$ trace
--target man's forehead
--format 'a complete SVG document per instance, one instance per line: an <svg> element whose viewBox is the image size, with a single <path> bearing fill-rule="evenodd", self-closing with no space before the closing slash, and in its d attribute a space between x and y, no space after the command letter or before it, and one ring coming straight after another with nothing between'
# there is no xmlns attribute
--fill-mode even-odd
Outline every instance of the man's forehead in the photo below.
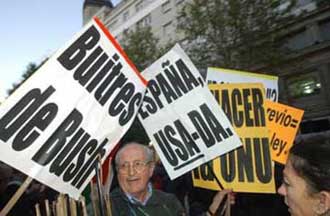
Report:
<svg viewBox="0 0 330 216"><path fill-rule="evenodd" d="M140 157L145 157L145 154L144 149L141 145L137 144L128 144L127 146L123 147L122 152L121 150L120 158L122 158L123 156L127 157L125 156Z"/></svg>
<svg viewBox="0 0 330 216"><path fill-rule="evenodd" d="M141 144L135 143L128 143L130 144L126 144L123 148L122 150L123 152L132 150L135 151L143 151L143 146Z"/></svg>

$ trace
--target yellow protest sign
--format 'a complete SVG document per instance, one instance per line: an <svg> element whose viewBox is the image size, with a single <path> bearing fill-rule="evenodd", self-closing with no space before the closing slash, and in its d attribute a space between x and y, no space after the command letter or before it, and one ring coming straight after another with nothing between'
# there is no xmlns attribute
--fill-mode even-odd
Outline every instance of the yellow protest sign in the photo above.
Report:
<svg viewBox="0 0 330 216"><path fill-rule="evenodd" d="M232 124L237 134L240 136L243 146L236 149L209 162L209 164L215 174L220 181L224 188L232 188L237 192L275 193L274 171L270 153L268 131L266 125L266 111L264 107L264 102L265 98L263 85L258 83L247 83L245 84L210 84L209 88ZM194 186L216 190L220 189L214 177L206 163L193 171L193 180Z"/></svg>
<svg viewBox="0 0 330 216"><path fill-rule="evenodd" d="M277 162L285 164L287 159L289 150L291 147L295 138L298 128L303 116L304 111L299 109L282 104L273 102L269 100L266 100L266 106L267 126L269 130L269 138L271 150L272 159Z"/></svg>

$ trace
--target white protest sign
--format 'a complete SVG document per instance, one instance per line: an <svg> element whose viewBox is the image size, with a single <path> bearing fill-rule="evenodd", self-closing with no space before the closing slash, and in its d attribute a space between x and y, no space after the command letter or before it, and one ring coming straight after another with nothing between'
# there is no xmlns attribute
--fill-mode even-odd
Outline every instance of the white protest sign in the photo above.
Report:
<svg viewBox="0 0 330 216"><path fill-rule="evenodd" d="M138 116L141 121L159 156L171 179L175 178L218 156L234 149L242 145L240 140L226 116L222 111L207 87L198 71L188 57L177 44L175 47L145 70L142 74L149 81L147 91L140 109Z"/></svg>
<svg viewBox="0 0 330 216"><path fill-rule="evenodd" d="M91 23L87 25L65 46L57 52L26 82L7 100L0 106L0 159L6 163L62 193L66 193L77 199L92 177L99 153L104 159L130 126L143 99L146 82L129 60L114 39L96 17Z"/></svg>
<svg viewBox="0 0 330 216"><path fill-rule="evenodd" d="M262 83L265 87L265 94L266 98L275 102L277 102L279 93L278 90L278 77L274 76L256 73L246 72L244 71L232 70L220 68L209 67L207 71L207 77L206 79L209 84L233 83Z"/></svg>

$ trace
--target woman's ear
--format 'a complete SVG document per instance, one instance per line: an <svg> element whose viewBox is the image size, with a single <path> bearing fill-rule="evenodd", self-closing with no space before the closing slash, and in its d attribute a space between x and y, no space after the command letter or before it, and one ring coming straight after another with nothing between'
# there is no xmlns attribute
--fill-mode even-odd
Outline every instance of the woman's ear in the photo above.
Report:
<svg viewBox="0 0 330 216"><path fill-rule="evenodd" d="M317 205L315 209L315 213L318 215L325 215L325 213L330 212L330 192L328 191L320 191L317 197L318 200L316 205Z"/></svg>

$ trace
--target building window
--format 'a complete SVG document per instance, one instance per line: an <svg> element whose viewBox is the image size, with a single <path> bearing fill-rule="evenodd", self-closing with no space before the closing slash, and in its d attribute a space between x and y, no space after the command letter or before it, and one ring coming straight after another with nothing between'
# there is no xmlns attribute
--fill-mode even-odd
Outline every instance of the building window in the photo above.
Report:
<svg viewBox="0 0 330 216"><path fill-rule="evenodd" d="M143 6L143 1L144 0L140 1L135 5L135 9L137 13L138 12L142 10Z"/></svg>
<svg viewBox="0 0 330 216"><path fill-rule="evenodd" d="M129 34L129 30L128 29L124 29L123 31L123 35L128 35Z"/></svg>
<svg viewBox="0 0 330 216"><path fill-rule="evenodd" d="M176 17L177 19L177 25L183 24L185 20L185 17L182 15L180 15Z"/></svg>
<svg viewBox="0 0 330 216"><path fill-rule="evenodd" d="M328 20L321 21L319 24L320 31L321 37L324 41L330 40L330 19L326 19Z"/></svg>
<svg viewBox="0 0 330 216"><path fill-rule="evenodd" d="M137 22L137 26L139 27L143 27L150 26L151 24L151 15L149 14L147 15Z"/></svg>
<svg viewBox="0 0 330 216"><path fill-rule="evenodd" d="M117 24L118 21L117 20L113 20L109 25L110 30L111 29L114 29Z"/></svg>
<svg viewBox="0 0 330 216"><path fill-rule="evenodd" d="M182 3L184 1L182 0L175 0L175 3L178 4Z"/></svg>
<svg viewBox="0 0 330 216"><path fill-rule="evenodd" d="M129 11L125 11L123 15L123 20L124 22L128 20L129 18Z"/></svg>
<svg viewBox="0 0 330 216"><path fill-rule="evenodd" d="M171 9L170 0L168 0L164 3L163 3L161 7L162 7L162 11L164 14L170 11Z"/></svg>
<svg viewBox="0 0 330 216"><path fill-rule="evenodd" d="M311 45L311 40L309 39L305 28L304 28L287 36L284 40L285 40L284 47L285 49L289 49L291 51L296 51L302 49Z"/></svg>
<svg viewBox="0 0 330 216"><path fill-rule="evenodd" d="M291 98L298 98L313 95L319 94L321 90L321 84L320 79L317 73L307 73L309 74L305 74L297 76L292 77L287 80L288 93Z"/></svg>
<svg viewBox="0 0 330 216"><path fill-rule="evenodd" d="M172 21L169 22L163 25L163 35L170 35L171 33L171 29Z"/></svg>
<svg viewBox="0 0 330 216"><path fill-rule="evenodd" d="M297 3L297 7L302 7L313 2L312 0L298 0Z"/></svg>

